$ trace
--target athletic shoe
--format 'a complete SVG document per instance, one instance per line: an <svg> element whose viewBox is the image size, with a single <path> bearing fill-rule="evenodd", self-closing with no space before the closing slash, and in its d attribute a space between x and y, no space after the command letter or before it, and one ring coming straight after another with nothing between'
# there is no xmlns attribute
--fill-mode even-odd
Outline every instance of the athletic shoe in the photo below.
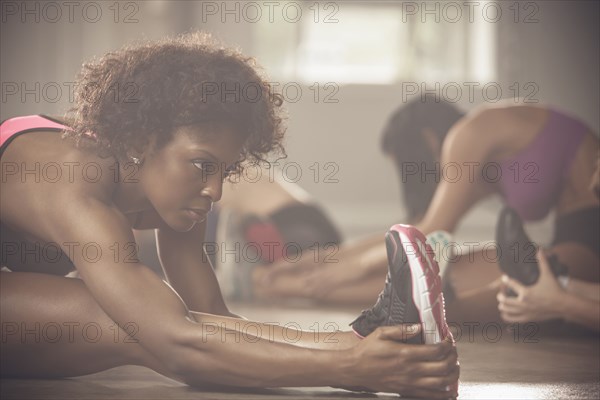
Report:
<svg viewBox="0 0 600 400"><path fill-rule="evenodd" d="M412 226L399 224L391 227L385 237L388 260L388 273L384 288L375 304L371 309L363 311L361 315L350 324L357 335L364 337L374 331L377 327L403 324L422 323L422 336L410 339L408 343L424 343L429 344L438 343L451 334L445 319L444 303L438 265L433 256L433 250L427 243L422 233Z"/></svg>
<svg viewBox="0 0 600 400"><path fill-rule="evenodd" d="M498 221L496 229L496 238L499 254L499 263L500 267L505 274L527 286L532 285L539 279L539 268L536 257L537 245L530 240L523 227L521 219L515 210L509 207L505 207L501 212ZM555 276L559 277L559 281L564 286L567 280L568 268L563 264L559 262L556 256L552 255L548 257L548 261Z"/></svg>

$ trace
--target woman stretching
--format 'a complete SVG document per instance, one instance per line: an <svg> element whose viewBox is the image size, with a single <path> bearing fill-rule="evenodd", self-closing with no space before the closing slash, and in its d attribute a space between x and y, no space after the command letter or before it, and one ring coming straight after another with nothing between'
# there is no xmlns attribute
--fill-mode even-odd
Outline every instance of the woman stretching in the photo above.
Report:
<svg viewBox="0 0 600 400"><path fill-rule="evenodd" d="M571 284L565 290L578 290L577 280L596 282L600 280L599 200L588 187L594 172L599 143L596 135L584 124L569 115L549 107L507 104L476 109L466 115L449 103L429 97L406 104L392 115L384 131L382 146L385 153L396 165L409 218L425 235L439 230L453 232L465 214L480 200L493 194L499 194L507 205L515 209L519 218L528 221L543 219L551 210L556 213L555 231L550 253L568 268ZM254 273L255 291L266 297L280 295L285 292L335 303L359 302L365 304L371 296L379 291L387 262L381 234L372 239L342 248L337 255L337 263L315 263L308 259L294 264L257 268ZM450 320L466 319L499 320L496 297L501 284L496 248L492 247L461 255L445 255L450 259L445 290ZM517 255L522 262L524 258L535 260L534 249ZM512 249L503 249L506 256ZM579 317L576 322L587 323Z"/></svg>
<svg viewBox="0 0 600 400"><path fill-rule="evenodd" d="M458 378L456 347L448 339L436 345L409 345L402 341L420 334L418 329L404 325L380 327L362 340L352 332L336 332L333 338L250 322L233 315L225 305L211 267L202 251L206 214L221 197L223 178L239 169L244 160L261 160L269 151L281 149L283 129L279 113L281 97L273 93L253 67L253 61L233 51L216 46L208 37L193 34L109 53L95 63L86 65L79 81L76 104L70 121L38 116L11 118L2 124L2 180L0 220L2 224L2 266L13 272L1 272L2 375L17 377L61 377L83 375L126 364L139 364L189 384L213 384L245 387L332 386L401 393L410 397L445 398L457 395L450 387ZM168 283L138 261L132 229L156 229L160 257ZM75 268L81 279L62 277Z"/></svg>

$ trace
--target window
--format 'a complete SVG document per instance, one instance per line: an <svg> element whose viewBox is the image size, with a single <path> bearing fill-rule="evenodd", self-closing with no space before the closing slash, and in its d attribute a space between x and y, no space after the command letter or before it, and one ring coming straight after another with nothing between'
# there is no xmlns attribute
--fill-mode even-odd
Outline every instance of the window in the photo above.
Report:
<svg viewBox="0 0 600 400"><path fill-rule="evenodd" d="M407 80L432 81L488 81L496 77L494 56L495 24L474 16L471 21L464 13L459 17L456 10L445 7L445 3L407 2L368 3L346 2L303 2L303 17L297 22L293 23L280 18L273 21L262 20L254 26L254 53L273 78L280 80L295 81L308 84L331 81L341 84L391 84ZM405 8L407 3L420 7L431 7L428 14Z"/></svg>

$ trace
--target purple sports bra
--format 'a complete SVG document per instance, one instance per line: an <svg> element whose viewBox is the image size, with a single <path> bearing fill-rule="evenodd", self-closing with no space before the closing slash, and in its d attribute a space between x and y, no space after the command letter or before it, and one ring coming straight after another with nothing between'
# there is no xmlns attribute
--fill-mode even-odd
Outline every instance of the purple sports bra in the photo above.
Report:
<svg viewBox="0 0 600 400"><path fill-rule="evenodd" d="M547 122L531 143L517 155L500 163L501 169L500 185L502 194L507 204L516 210L522 219L530 221L540 220L545 217L557 202L569 173L570 167L583 140L589 129L585 124L574 118L554 110L549 110Z"/></svg>

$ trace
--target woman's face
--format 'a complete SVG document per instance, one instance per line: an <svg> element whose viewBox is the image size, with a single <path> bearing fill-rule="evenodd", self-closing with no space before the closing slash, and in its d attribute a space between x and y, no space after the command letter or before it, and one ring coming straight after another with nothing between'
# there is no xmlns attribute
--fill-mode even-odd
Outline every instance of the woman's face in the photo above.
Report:
<svg viewBox="0 0 600 400"><path fill-rule="evenodd" d="M163 147L144 157L144 162L140 170L140 182L145 195L162 219L173 229L180 232L190 231L196 223L204 221L214 202L220 201L222 193L223 179L227 172L239 159L244 140L234 133L233 129L225 126L195 125L177 128L173 133L172 139Z"/></svg>
<svg viewBox="0 0 600 400"><path fill-rule="evenodd" d="M425 127L416 138L406 134L409 139L404 141L403 146L397 154L391 150L387 154L395 164L402 191L403 198L408 214L409 223L417 224L425 215L440 181L435 172L439 167L441 152L441 142L433 130Z"/></svg>

